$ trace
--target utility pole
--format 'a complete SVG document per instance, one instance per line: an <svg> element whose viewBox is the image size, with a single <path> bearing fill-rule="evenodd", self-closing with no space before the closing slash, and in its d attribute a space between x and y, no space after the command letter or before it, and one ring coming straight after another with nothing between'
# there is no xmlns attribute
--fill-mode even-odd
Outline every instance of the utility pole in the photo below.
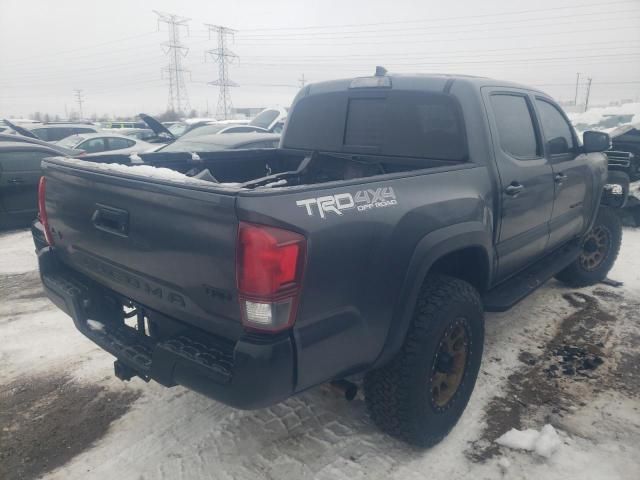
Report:
<svg viewBox="0 0 640 480"><path fill-rule="evenodd" d="M574 100L574 106L577 106L578 94L579 84L580 74L578 71L576 79L575 95Z"/></svg>
<svg viewBox="0 0 640 480"><path fill-rule="evenodd" d="M232 109L232 102L231 98L230 87L235 87L239 85L229 78L228 66L239 58L238 56L227 47L227 36L233 36L236 31L227 27L217 25L205 24L208 29L210 39L212 31L217 34L217 48L206 51L218 64L218 79L209 83L209 85L219 86L219 94L216 112L216 119L221 118L226 119L231 115Z"/></svg>
<svg viewBox="0 0 640 480"><path fill-rule="evenodd" d="M167 24L169 36L169 40L161 44L162 49L169 60L169 64L161 70L162 78L168 77L169 86L168 105L168 110L180 113L184 113L189 111L189 102L183 74L191 72L182 68L182 60L188 53L188 48L181 43L180 38L180 29L185 28L188 34L188 23L191 19L173 14L156 11L153 12L158 16L158 31L161 23Z"/></svg>
<svg viewBox="0 0 640 480"><path fill-rule="evenodd" d="M75 96L79 111L79 120L83 120L83 112L82 105L84 100L83 99L83 90L81 89L75 89L74 92L74 96Z"/></svg>
<svg viewBox="0 0 640 480"><path fill-rule="evenodd" d="M303 72L300 78L298 80L300 84L300 88L304 88L304 87L306 83L305 76Z"/></svg>
<svg viewBox="0 0 640 480"><path fill-rule="evenodd" d="M588 108L589 101L590 91L592 80L592 78L588 78L587 88L585 104L585 108L584 111L586 112Z"/></svg>

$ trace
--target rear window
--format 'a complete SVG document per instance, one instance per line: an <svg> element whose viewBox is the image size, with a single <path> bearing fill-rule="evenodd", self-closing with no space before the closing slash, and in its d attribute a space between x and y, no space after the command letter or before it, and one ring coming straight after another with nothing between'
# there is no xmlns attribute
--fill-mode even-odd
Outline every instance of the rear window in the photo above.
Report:
<svg viewBox="0 0 640 480"><path fill-rule="evenodd" d="M286 147L352 153L365 153L389 156L401 156L459 161L467 159L466 139L461 111L455 99L449 95L434 93L398 92L392 91L384 94L359 95L348 98L348 93L317 95L300 100L293 111L284 142Z"/></svg>

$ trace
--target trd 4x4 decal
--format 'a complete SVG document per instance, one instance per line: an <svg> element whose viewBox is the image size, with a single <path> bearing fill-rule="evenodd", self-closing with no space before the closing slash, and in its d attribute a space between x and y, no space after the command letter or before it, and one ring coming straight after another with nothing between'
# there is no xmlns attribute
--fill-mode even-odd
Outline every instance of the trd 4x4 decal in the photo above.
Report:
<svg viewBox="0 0 640 480"><path fill-rule="evenodd" d="M316 210L323 220L328 212L342 216L344 211L353 210L362 212L376 208L382 208L394 205L397 205L397 199L392 187L383 187L376 189L359 190L355 194L347 193L343 193L295 201L298 207L305 207L308 215L313 217Z"/></svg>

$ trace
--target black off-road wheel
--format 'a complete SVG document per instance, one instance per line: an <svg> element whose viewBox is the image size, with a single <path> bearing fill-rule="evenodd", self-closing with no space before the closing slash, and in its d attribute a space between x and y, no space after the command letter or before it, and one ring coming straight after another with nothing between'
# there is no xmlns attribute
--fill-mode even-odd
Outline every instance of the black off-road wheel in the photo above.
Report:
<svg viewBox="0 0 640 480"><path fill-rule="evenodd" d="M481 362L484 337L484 318L481 300L477 291L467 282L444 275L428 276L422 286L415 309L413 319L401 351L386 365L367 374L364 381L366 403L372 420L385 432L418 447L429 447L439 442L456 424L465 408L473 390Z"/></svg>
<svg viewBox="0 0 640 480"><path fill-rule="evenodd" d="M583 237L581 245L582 249L579 257L571 264L555 276L558 280L572 287L583 287L596 284L604 280L616 261L622 241L622 224L620 218L613 209L606 207L600 207L596 220L591 230Z"/></svg>

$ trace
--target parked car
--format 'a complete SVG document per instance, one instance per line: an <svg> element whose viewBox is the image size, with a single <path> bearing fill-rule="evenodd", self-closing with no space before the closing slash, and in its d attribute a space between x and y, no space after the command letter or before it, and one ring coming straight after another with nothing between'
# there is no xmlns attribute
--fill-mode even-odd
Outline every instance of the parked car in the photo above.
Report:
<svg viewBox="0 0 640 480"><path fill-rule="evenodd" d="M283 107L265 109L245 125L230 124L229 122L217 122L213 123L196 125L181 135L181 138L192 138L198 136L214 134L241 133L255 132L266 133L281 133L283 128L287 112Z"/></svg>
<svg viewBox="0 0 640 480"><path fill-rule="evenodd" d="M23 127L28 129L40 139L50 142L55 142L74 134L80 134L95 133L99 131L98 127L90 124L54 123L44 123L46 124L37 125L32 127L30 126L23 125Z"/></svg>
<svg viewBox="0 0 640 480"><path fill-rule="evenodd" d="M103 133L89 133L87 134L81 134L73 135L57 142L57 145L67 148L81 150L89 154L105 152L129 154L127 153L140 153L152 149L154 145L138 139L122 135Z"/></svg>
<svg viewBox="0 0 640 480"><path fill-rule="evenodd" d="M40 165L43 158L51 156L71 156L80 152L55 146L39 140L34 141L17 135L0 134L0 229L23 227L28 226L37 215L37 187L39 178L42 175Z"/></svg>
<svg viewBox="0 0 640 480"><path fill-rule="evenodd" d="M172 153L178 142L159 152L140 156L146 167L130 166L129 156L109 156L109 166L65 158L45 159L40 201L41 215L48 245L39 252L41 278L48 297L71 317L80 332L116 357L115 376L124 380L137 376L169 386L181 384L243 410L269 406L324 382L352 390L351 379L363 376L365 400L374 423L390 434L422 448L437 443L455 426L470 398L481 363L484 337L484 311L506 311L553 276L574 288L603 281L615 260L622 240L619 219L600 202L607 175L606 151L611 138L604 132L585 132L582 146L561 107L545 93L519 84L468 76L424 75L391 76L380 68L373 77L331 81L304 88L294 101L279 149Z"/></svg>
<svg viewBox="0 0 640 480"><path fill-rule="evenodd" d="M141 121L109 121L105 122L101 122L101 127L104 129L142 129L146 128L146 124Z"/></svg>
<svg viewBox="0 0 640 480"><path fill-rule="evenodd" d="M114 132L125 136L135 138L151 143L153 143L157 137L156 133L152 130L148 128L122 128L124 129L119 129Z"/></svg>
<svg viewBox="0 0 640 480"><path fill-rule="evenodd" d="M192 137L184 136L172 143L155 150L156 151L171 152L190 152L211 151L231 149L244 149L273 148L277 147L280 139L280 135L267 133L230 133L225 135L212 134Z"/></svg>

